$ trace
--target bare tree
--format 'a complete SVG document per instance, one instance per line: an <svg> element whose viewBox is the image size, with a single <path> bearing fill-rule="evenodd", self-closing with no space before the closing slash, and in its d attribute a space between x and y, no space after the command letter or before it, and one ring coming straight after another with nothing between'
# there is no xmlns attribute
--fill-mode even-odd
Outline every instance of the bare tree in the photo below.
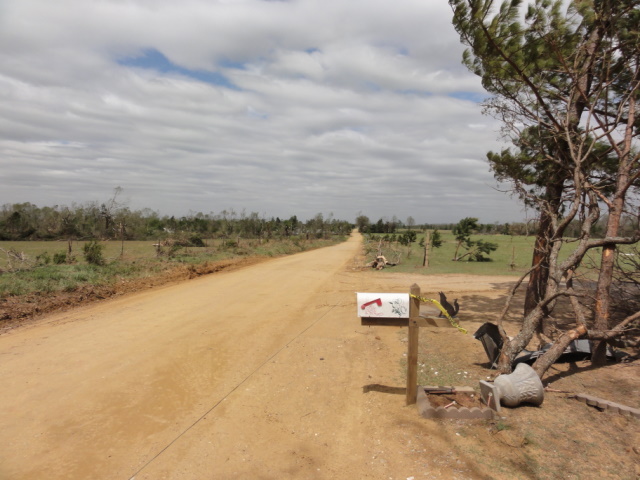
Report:
<svg viewBox="0 0 640 480"><path fill-rule="evenodd" d="M105 235L110 236L114 233L121 242L121 250L120 257L124 256L124 243L127 232L127 218L129 210L125 205L125 203L118 201L118 197L123 191L122 187L118 186L114 190L113 196L105 203L101 205L100 213L105 222Z"/></svg>

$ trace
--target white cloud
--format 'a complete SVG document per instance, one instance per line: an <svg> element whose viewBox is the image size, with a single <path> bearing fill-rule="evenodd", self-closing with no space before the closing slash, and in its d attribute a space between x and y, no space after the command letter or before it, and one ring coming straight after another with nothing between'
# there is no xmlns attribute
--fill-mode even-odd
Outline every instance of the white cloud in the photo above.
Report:
<svg viewBox="0 0 640 480"><path fill-rule="evenodd" d="M359 0L237 1L101 0L5 0L0 8L0 101L4 107L0 123L0 182L4 202L32 201L40 206L107 199L115 186L122 186L133 208L150 208L177 215L190 211L217 212L230 207L279 216L310 217L319 212L333 212L335 217L353 220L359 211L372 217L412 216L419 222L455 221L464 216L478 216L484 221L520 219L520 209L511 199L491 189L495 183L484 159L487 150L499 148L495 121L481 115L479 106L450 95L483 93L478 80L460 65L462 48L450 22L451 13L446 2ZM160 52L177 68L168 72L122 63L122 59L138 59L150 50ZM197 81L188 70L223 74L236 89Z"/></svg>

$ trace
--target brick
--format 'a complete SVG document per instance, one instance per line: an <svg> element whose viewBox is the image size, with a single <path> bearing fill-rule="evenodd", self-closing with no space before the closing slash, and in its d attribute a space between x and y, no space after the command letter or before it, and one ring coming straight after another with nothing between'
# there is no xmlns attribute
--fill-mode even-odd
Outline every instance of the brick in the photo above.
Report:
<svg viewBox="0 0 640 480"><path fill-rule="evenodd" d="M640 418L640 409L636 409L628 406L613 402L586 394L581 393L571 397L590 406L592 406L614 414L615 413L636 418Z"/></svg>
<svg viewBox="0 0 640 480"><path fill-rule="evenodd" d="M470 409L466 407L458 407L454 405L448 408L440 407L435 408L430 403L423 387L418 387L417 400L416 402L419 414L424 418L443 419L490 419L494 418L494 411L489 408L482 408L474 407Z"/></svg>

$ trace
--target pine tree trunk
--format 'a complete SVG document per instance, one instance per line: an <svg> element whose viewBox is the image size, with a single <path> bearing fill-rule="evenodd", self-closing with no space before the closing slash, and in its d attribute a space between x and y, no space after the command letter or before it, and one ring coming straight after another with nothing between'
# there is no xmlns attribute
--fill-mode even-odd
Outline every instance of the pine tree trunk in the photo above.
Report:
<svg viewBox="0 0 640 480"><path fill-rule="evenodd" d="M633 126L636 122L636 104L634 98L630 99L623 151L617 173L615 194L609 208L609 216L607 222L606 238L612 238L618 236L621 218L624 212L626 193L631 184L631 173L634 165L637 161L632 154ZM603 248L597 286L594 317L594 330L605 331L611 328L610 321L610 303L611 297L610 292L615 264L615 258L616 244L607 244ZM606 361L606 341L600 341L595 343L592 353L592 363L596 365L603 365Z"/></svg>
<svg viewBox="0 0 640 480"><path fill-rule="evenodd" d="M513 361L520 352L525 349L537 331L544 316L543 309L538 306L524 318L522 326L517 335L511 340L505 340L498 362L498 370L502 373L511 373Z"/></svg>
<svg viewBox="0 0 640 480"><path fill-rule="evenodd" d="M594 329L600 331L606 331L611 327L610 322L610 305L611 297L610 293L615 263L615 258L616 244L607 244L602 248L601 263L596 292L594 319ZM614 200L613 208L610 211L607 227L607 237L615 237L618 233L624 200L618 196ZM606 362L606 341L599 341L594 344L591 361L595 365L604 365Z"/></svg>

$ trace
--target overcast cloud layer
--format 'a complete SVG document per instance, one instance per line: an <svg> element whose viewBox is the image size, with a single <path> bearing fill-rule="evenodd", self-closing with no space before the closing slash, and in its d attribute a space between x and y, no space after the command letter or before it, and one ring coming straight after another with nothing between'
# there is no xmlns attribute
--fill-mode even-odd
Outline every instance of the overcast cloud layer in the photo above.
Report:
<svg viewBox="0 0 640 480"><path fill-rule="evenodd" d="M498 190L485 158L486 151L500 148L496 121L482 115L477 102L485 97L479 80L459 63L463 49L451 24L451 11L446 0L310 0L279 1L245 0L3 0L0 4L0 203L32 202L40 206L108 200L119 185L131 209L151 208L163 214L216 213L230 208L285 218L295 214L304 220L320 213L351 221L360 213L373 219L411 216L418 222L454 222L466 216L479 217L482 222L522 220L524 215L518 203Z"/></svg>

